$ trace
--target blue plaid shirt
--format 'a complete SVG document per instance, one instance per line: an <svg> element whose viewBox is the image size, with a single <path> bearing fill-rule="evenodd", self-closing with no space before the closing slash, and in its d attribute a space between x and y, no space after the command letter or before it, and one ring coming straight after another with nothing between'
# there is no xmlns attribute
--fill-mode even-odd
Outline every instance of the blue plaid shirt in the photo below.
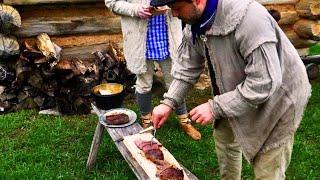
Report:
<svg viewBox="0 0 320 180"><path fill-rule="evenodd" d="M169 56L169 51L168 32L166 22L166 16L164 15L159 15L157 16L152 16L148 23L146 49L146 59L149 60L155 60L159 61L164 60Z"/></svg>

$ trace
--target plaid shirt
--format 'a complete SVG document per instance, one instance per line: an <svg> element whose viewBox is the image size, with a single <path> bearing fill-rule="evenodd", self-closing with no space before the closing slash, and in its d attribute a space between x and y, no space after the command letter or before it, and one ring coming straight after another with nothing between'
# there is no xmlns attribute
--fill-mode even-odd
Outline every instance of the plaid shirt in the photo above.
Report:
<svg viewBox="0 0 320 180"><path fill-rule="evenodd" d="M146 49L146 59L149 60L155 60L159 61L164 60L169 56L169 51L168 32L166 22L166 16L164 15L159 15L157 16L152 16L148 23Z"/></svg>

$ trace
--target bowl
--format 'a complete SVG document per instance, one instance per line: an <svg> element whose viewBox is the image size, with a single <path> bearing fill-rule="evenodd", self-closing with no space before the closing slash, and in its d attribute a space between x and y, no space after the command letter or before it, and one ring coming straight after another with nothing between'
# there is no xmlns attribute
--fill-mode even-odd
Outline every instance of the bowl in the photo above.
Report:
<svg viewBox="0 0 320 180"><path fill-rule="evenodd" d="M122 84L116 83L104 83L106 84L101 84L96 86L92 88L92 92L91 93L96 106L100 109L105 110L113 109L116 108L120 108L122 105L124 97L124 87Z"/></svg>

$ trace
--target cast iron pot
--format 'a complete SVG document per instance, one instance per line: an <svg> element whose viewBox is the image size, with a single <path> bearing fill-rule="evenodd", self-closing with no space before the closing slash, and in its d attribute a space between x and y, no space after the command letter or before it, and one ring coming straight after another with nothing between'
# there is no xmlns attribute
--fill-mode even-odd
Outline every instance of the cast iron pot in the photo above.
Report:
<svg viewBox="0 0 320 180"><path fill-rule="evenodd" d="M107 83L105 84L101 84L96 86L92 88L92 94L93 100L98 108L100 109L107 110L121 107L125 96L124 90L124 86L122 84L114 83ZM104 90L110 92L106 95L103 95L99 93L100 90Z"/></svg>

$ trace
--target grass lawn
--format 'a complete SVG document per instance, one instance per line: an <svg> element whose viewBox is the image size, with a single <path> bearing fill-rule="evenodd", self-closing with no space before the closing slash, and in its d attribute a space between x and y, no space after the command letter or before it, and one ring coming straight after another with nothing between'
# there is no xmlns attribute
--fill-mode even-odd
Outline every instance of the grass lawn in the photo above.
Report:
<svg viewBox="0 0 320 180"><path fill-rule="evenodd" d="M55 117L44 115L38 115L37 111L33 110L29 110L4 115L0 115L0 179L113 179L117 180L136 179L131 170L118 151L108 135L106 135L100 147L96 165L93 171L86 171L85 166L97 120L96 116L92 115L80 116L71 116ZM202 140L198 142L192 141L178 128L178 123L173 115L165 126L158 131L157 137L163 144L176 158L181 163L199 177L199 179L219 179L218 165L214 150L214 142L212 138L212 131L210 126L204 127L197 126L200 130L203 136ZM320 79L313 83L313 94L305 113L304 119L299 129L295 139L294 150L291 163L287 173L288 179L320 179L320 130ZM193 107L200 103L205 102L206 97L211 93L207 90L205 91L192 91L188 99L188 104L189 108ZM252 170L245 161L242 175L243 179L253 179L253 175ZM131 100L126 102L127 107L137 111L137 108Z"/></svg>
<svg viewBox="0 0 320 180"><path fill-rule="evenodd" d="M311 47L309 51L309 55L320 55L320 43L319 43L316 45Z"/></svg>

